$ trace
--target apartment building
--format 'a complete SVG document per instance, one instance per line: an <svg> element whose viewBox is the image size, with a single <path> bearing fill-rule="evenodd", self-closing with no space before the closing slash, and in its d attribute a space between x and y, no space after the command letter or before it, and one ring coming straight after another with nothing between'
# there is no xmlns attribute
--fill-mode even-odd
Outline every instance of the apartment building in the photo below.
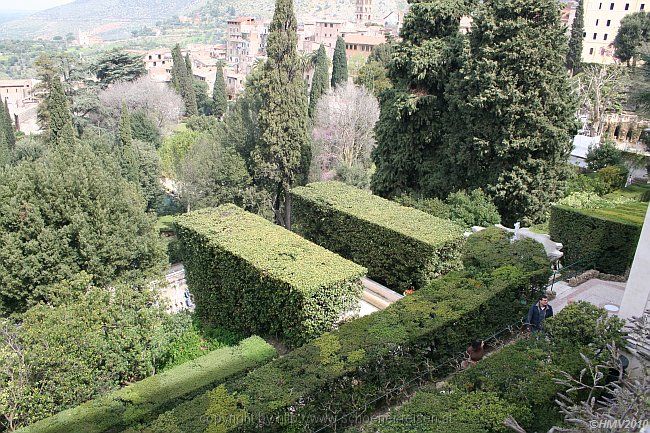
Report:
<svg viewBox="0 0 650 433"><path fill-rule="evenodd" d="M238 17L227 22L226 61L234 66L235 72L240 73L249 73L258 58L262 58L266 56L266 46L268 35L269 22L257 19L253 17Z"/></svg>
<svg viewBox="0 0 650 433"><path fill-rule="evenodd" d="M610 64L615 62L613 42L620 27L620 22L626 15L641 11L647 11L650 6L650 0L584 0L584 37L582 59L583 62L603 64Z"/></svg>
<svg viewBox="0 0 650 433"><path fill-rule="evenodd" d="M371 22L373 17L372 0L356 0L355 17L357 23L362 23Z"/></svg>

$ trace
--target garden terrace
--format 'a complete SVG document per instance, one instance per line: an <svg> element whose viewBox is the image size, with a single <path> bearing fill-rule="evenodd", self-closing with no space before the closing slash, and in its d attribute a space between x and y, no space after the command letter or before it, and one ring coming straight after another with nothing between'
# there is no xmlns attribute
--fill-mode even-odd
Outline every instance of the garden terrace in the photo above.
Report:
<svg viewBox="0 0 650 433"><path fill-rule="evenodd" d="M346 323L282 357L251 372L244 378L226 383L162 415L151 425L139 431L150 433L176 432L195 433L212 431L229 432L313 431L326 426L332 421L346 414L361 415L386 401L386 394L403 392L405 383L415 383L423 378L448 374L448 362L465 349L467 342L478 337L486 338L522 317L529 301L522 297L530 282L520 270L509 266L497 269L477 279L460 272L454 272L433 282L427 287L393 304L385 310ZM354 417L344 417L337 422L337 428L355 421Z"/></svg>
<svg viewBox="0 0 650 433"><path fill-rule="evenodd" d="M225 205L218 208L198 210L180 217L175 221L189 288L194 297L197 314L203 322L250 334L278 336L290 345L298 345L331 329L344 313L357 305L362 291L360 279L366 274L366 269L304 239L297 235L258 216L247 212L233 205Z"/></svg>
<svg viewBox="0 0 650 433"><path fill-rule="evenodd" d="M460 251L464 240L462 228L450 221L438 218L413 208L405 207L362 190L337 182L320 182L292 189L294 226L296 231L312 241L367 267L369 276L395 290L402 291L411 288L421 288L437 277L461 266Z"/></svg>
<svg viewBox="0 0 650 433"><path fill-rule="evenodd" d="M565 264L580 262L582 267L591 267L604 273L621 275L627 271L633 260L648 204L641 202L630 202L610 207L591 209L577 209L569 206L557 205L552 208L549 226L551 239L564 244Z"/></svg>
<svg viewBox="0 0 650 433"><path fill-rule="evenodd" d="M20 433L96 433L113 432L153 417L176 405L182 400L191 398L212 387L230 377L235 376L270 361L276 354L275 349L259 337L249 337L237 346L217 349L203 356L110 393L20 429Z"/></svg>

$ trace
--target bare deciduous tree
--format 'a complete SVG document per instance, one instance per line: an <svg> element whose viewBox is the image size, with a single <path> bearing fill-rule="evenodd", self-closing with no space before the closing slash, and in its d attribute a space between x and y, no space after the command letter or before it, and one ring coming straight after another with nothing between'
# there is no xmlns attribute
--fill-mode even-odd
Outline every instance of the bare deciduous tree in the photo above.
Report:
<svg viewBox="0 0 650 433"><path fill-rule="evenodd" d="M356 166L368 167L370 163L370 154L375 145L374 126L379 117L379 105L377 99L365 88L348 83L337 87L321 97L317 105L313 129L314 149L313 155L314 163L324 175L339 166L345 166L349 168Z"/></svg>
<svg viewBox="0 0 650 433"><path fill-rule="evenodd" d="M130 111L145 110L157 123L159 128L163 129L170 125L175 124L182 115L184 103L180 95L164 83L157 83L145 76L131 82L120 82L100 92L99 97L105 107L118 117L123 102Z"/></svg>
<svg viewBox="0 0 650 433"><path fill-rule="evenodd" d="M14 325L9 320L5 320L0 323L0 409L3 418L0 422L0 429L4 428L8 431L14 431L25 424L24 413L27 393L29 388L28 371L25 355Z"/></svg>
<svg viewBox="0 0 650 433"><path fill-rule="evenodd" d="M597 136L602 134L604 125L604 119L607 114L621 111L627 85L627 70L621 65L586 65L580 74L575 75L573 79L574 89L579 101L579 113L587 117L587 126L591 136Z"/></svg>

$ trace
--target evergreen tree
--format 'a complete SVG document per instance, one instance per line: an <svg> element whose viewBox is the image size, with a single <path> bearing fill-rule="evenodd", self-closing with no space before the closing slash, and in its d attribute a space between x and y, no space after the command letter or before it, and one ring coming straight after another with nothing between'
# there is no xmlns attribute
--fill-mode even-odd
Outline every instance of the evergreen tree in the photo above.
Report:
<svg viewBox="0 0 650 433"><path fill-rule="evenodd" d="M12 121L11 116L8 105L8 100L5 98L4 104L2 108L2 114L3 118L2 123L5 133L5 139L9 148L10 149L14 149L16 142L15 133L15 129Z"/></svg>
<svg viewBox="0 0 650 433"><path fill-rule="evenodd" d="M293 8L293 0L277 0L273 19L270 26L267 47L268 59L264 65L260 98L259 122L261 141L252 153L255 164L255 178L260 181L274 196L273 208L276 221L289 229L291 225L291 206L289 190L296 181L306 176L311 158L308 128L308 108L307 93L300 60L297 51L297 23Z"/></svg>
<svg viewBox="0 0 650 433"><path fill-rule="evenodd" d="M483 188L493 197L505 223L511 224L518 220L527 223L542 220L550 204L559 198L567 171L567 160L577 126L575 120L576 107L565 70L566 39L555 0L485 0L475 15L463 66L453 77L447 90L450 100L450 108L447 117L446 149L437 189L444 191Z"/></svg>
<svg viewBox="0 0 650 433"><path fill-rule="evenodd" d="M71 143L75 136L73 126L71 113L68 106L68 102L63 90L62 84L59 78L55 77L52 81L47 100L47 104L49 115L49 142L53 145L60 145L63 143Z"/></svg>
<svg viewBox="0 0 650 433"><path fill-rule="evenodd" d="M184 59L181 52L180 46L177 44L172 50L172 59L173 63L172 70L172 85L180 94L184 100L186 115L189 116L198 115L198 110L196 96L193 83L193 77L188 69L189 56Z"/></svg>
<svg viewBox="0 0 650 433"><path fill-rule="evenodd" d="M226 92L225 79L224 77L223 66L220 61L217 65L217 69L215 79L212 96L213 104L213 113L217 118L221 119L227 111L228 105L228 100Z"/></svg>
<svg viewBox="0 0 650 433"><path fill-rule="evenodd" d="M459 29L461 16L469 13L469 8L452 0L437 0L426 4L414 3L406 17L401 33L402 42L392 47L392 53L378 53L377 59L393 57L387 74L394 86L382 92L380 118L375 127L377 146L372 155L377 169L372 179L371 189L377 194L388 197L406 194L446 197L446 193L438 192L436 182L439 176L436 164L442 160L441 147L445 124L442 114L447 112L448 108L445 96L445 88L451 74L459 68L460 50L462 38Z"/></svg>
<svg viewBox="0 0 650 433"><path fill-rule="evenodd" d="M102 87L106 87L111 84L123 81L133 81L142 76L146 75L146 68L141 56L137 54L133 54L118 50L114 50L103 55L94 66L94 69Z"/></svg>
<svg viewBox="0 0 650 433"><path fill-rule="evenodd" d="M314 63L315 63L314 74L310 94L308 115L311 119L313 117L318 100L329 88L329 63L326 51L324 45L321 44L317 52Z"/></svg>
<svg viewBox="0 0 650 433"><path fill-rule="evenodd" d="M650 41L650 14L642 11L625 16L621 21L620 27L613 43L615 50L615 57L624 62L629 66L631 65L636 66L636 59L640 56L642 47Z"/></svg>
<svg viewBox="0 0 650 433"><path fill-rule="evenodd" d="M575 17L572 26L569 42L569 46L566 61L566 67L573 74L580 72L581 67L581 57L583 48L584 30L584 0L579 0L577 5Z"/></svg>
<svg viewBox="0 0 650 433"><path fill-rule="evenodd" d="M193 71L192 64L189 52L187 52L184 60L185 62L186 67L188 76L191 78L193 78Z"/></svg>
<svg viewBox="0 0 650 433"><path fill-rule="evenodd" d="M345 42L343 38L339 36L337 39L333 56L333 67L331 81L331 87L334 88L338 84L342 83L346 83L348 79L348 67L347 63Z"/></svg>
<svg viewBox="0 0 650 433"><path fill-rule="evenodd" d="M102 287L122 278L133 278L153 275L161 266L164 255L160 241L154 229L154 219L146 214L144 201L133 186L118 175L118 168L112 156L96 154L90 147L94 144L76 140L71 143L64 141L35 162L24 162L9 170L0 170L0 236L3 240L3 246L0 250L0 314L19 312L41 301L51 301L61 295L61 287L83 276L90 276L92 283Z"/></svg>
<svg viewBox="0 0 650 433"><path fill-rule="evenodd" d="M130 115L124 102L122 106L120 119L118 125L118 133L120 164L123 176L128 180L132 182L139 183L139 169L138 156L133 144L132 132Z"/></svg>

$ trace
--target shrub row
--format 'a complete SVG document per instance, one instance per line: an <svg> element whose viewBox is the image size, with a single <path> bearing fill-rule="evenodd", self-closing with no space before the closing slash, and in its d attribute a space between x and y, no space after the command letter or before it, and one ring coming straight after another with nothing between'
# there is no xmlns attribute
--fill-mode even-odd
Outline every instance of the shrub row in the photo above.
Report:
<svg viewBox="0 0 650 433"><path fill-rule="evenodd" d="M362 190L337 182L320 182L292 189L294 226L296 231L312 241L367 267L369 276L395 290L402 291L411 288L421 288L438 276L460 267L460 250L464 240L462 228L450 221L438 218L416 209L405 207Z"/></svg>
<svg viewBox="0 0 650 433"><path fill-rule="evenodd" d="M234 347L221 348L201 357L113 392L52 416L19 430L20 433L100 433L114 431L150 419L176 405L181 401L195 396L230 377L240 374L269 361L276 355L275 349L259 337L250 337Z"/></svg>
<svg viewBox="0 0 650 433"><path fill-rule="evenodd" d="M605 336L620 342L622 322L615 318L608 318L606 312L586 303L577 303L568 307L546 323L553 330L550 341L542 338L522 340L506 347L453 377L447 390L442 391L429 384L419 390L410 401L390 414L388 419L368 424L359 429L351 429L350 433L363 431L376 433L437 432L471 433L478 432L508 432L502 421L511 416L527 431L547 432L552 426L561 425L563 419L555 402L558 393L564 390L563 386L554 382L554 378L562 377L562 371L577 375L584 366L580 353L593 354L594 349L586 347L593 344L601 348L608 342ZM593 330L602 328L606 331L601 336L596 332L578 335L567 332L573 326Z"/></svg>
<svg viewBox="0 0 650 433"><path fill-rule="evenodd" d="M523 315L527 307L527 300L521 298L530 283L521 271L513 267L503 267L475 279L462 272L453 272L382 311L345 323L337 330L326 334L274 361L249 373L245 378L226 384L185 403L165 414L143 431L159 433L238 432L269 432L274 431L295 432L314 431L349 413L359 416L386 401L386 395L399 390L404 384L428 377L446 374L450 368L440 366L464 350L469 340L492 334ZM353 417L345 417L337 421L337 428L354 421Z"/></svg>
<svg viewBox="0 0 650 433"><path fill-rule="evenodd" d="M560 242L564 245L564 264L570 264L580 261L584 267L590 267L604 273L620 275L626 272L633 260L647 208L647 203L631 202L611 208L589 209L578 209L560 205L552 207L549 226L551 238L555 241Z"/></svg>
<svg viewBox="0 0 650 433"><path fill-rule="evenodd" d="M195 301L197 314L204 323L249 334L276 335L291 345L297 345L329 330L342 314L356 305L363 289L359 279L367 273L365 269L266 220L232 205L225 205L214 209L204 209L181 216L176 221L177 233L181 246L188 285Z"/></svg>

